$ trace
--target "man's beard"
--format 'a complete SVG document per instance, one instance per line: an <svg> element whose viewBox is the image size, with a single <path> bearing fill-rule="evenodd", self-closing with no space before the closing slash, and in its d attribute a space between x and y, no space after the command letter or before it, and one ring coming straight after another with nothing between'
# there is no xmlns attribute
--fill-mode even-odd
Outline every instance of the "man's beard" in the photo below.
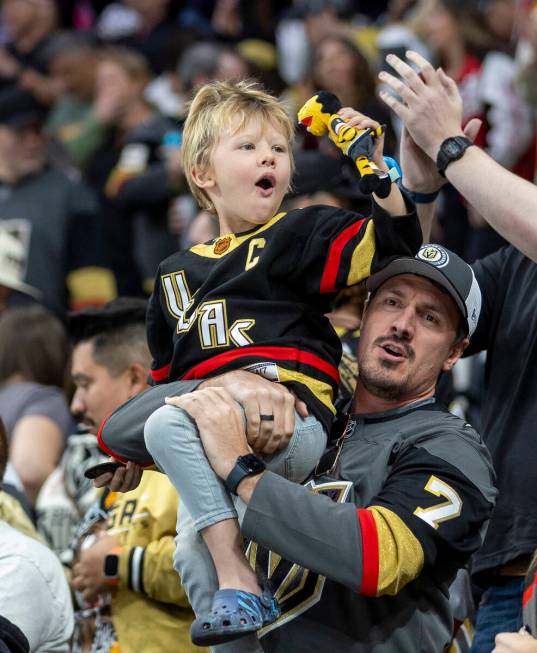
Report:
<svg viewBox="0 0 537 653"><path fill-rule="evenodd" d="M365 389L373 395L383 399L392 401L399 400L406 395L409 377L400 378L396 380L391 377L390 372L395 366L386 361L379 361L370 365L367 363L359 363L359 379ZM408 345L396 337L380 337L375 340L372 349L374 352L375 347L383 344L383 342L391 340L400 342L404 346L408 360L412 361L415 356L414 350Z"/></svg>
<svg viewBox="0 0 537 653"><path fill-rule="evenodd" d="M405 394L407 385L406 378L404 382L396 382L380 371L374 370L368 370L362 366L359 370L359 379L363 386L373 395L386 400L400 400Z"/></svg>

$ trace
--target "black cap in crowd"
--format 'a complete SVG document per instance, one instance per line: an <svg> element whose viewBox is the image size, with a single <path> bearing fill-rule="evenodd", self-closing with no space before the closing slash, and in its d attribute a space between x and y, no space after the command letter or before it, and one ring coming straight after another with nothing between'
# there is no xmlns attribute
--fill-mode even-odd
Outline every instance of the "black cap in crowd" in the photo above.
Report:
<svg viewBox="0 0 537 653"><path fill-rule="evenodd" d="M386 281L395 276L403 274L413 274L427 278L444 288L450 295L463 315L466 335L471 336L477 325L481 308L481 293L472 268L456 254L438 244L427 244L422 246L414 258L406 257L397 258L367 280L367 289L372 293Z"/></svg>
<svg viewBox="0 0 537 653"><path fill-rule="evenodd" d="M47 111L46 107L38 102L32 94L22 89L12 87L0 93L0 126L6 126L15 129L20 129L35 124L39 125L43 123L46 117Z"/></svg>

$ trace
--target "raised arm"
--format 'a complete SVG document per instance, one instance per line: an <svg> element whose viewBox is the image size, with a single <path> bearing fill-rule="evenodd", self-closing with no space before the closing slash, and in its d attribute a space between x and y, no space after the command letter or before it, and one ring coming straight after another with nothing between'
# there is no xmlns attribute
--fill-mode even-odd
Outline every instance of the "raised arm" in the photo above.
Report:
<svg viewBox="0 0 537 653"><path fill-rule="evenodd" d="M535 186L510 172L498 164L482 150L476 147L469 147L458 161L451 162L446 171L446 177L474 208L503 236L530 258L537 260L537 190ZM398 74L400 78L385 72L380 73L380 79L397 93L399 98L381 90L381 97L399 117L415 143L435 162L441 145L447 138L465 135L461 126L462 112L462 101L455 82L440 69L436 70L428 61L413 51L408 51L407 58L419 69L419 74L395 55L388 55L387 61Z"/></svg>

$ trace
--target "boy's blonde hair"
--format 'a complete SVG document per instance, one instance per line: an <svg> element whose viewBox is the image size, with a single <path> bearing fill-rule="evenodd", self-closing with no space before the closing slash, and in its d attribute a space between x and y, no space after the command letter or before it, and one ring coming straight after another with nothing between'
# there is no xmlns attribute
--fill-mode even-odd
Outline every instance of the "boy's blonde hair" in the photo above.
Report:
<svg viewBox="0 0 537 653"><path fill-rule="evenodd" d="M247 80L236 83L217 81L209 83L200 88L191 102L183 133L182 158L185 175L191 191L202 208L214 214L215 208L207 193L196 185L192 177L193 170L204 172L210 169L213 151L222 135L240 130L254 117L264 122L269 122L280 128L288 144L292 173L294 168L292 149L294 133L294 125L284 107L277 98L269 94L255 81Z"/></svg>

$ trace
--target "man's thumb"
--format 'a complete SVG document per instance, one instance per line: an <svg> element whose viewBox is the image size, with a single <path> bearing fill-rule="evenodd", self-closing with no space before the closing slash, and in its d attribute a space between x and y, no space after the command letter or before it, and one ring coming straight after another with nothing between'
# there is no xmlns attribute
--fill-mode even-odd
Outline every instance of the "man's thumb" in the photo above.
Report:
<svg viewBox="0 0 537 653"><path fill-rule="evenodd" d="M477 118L473 118L466 124L463 130L465 136L474 142L480 129L482 125L482 121Z"/></svg>

